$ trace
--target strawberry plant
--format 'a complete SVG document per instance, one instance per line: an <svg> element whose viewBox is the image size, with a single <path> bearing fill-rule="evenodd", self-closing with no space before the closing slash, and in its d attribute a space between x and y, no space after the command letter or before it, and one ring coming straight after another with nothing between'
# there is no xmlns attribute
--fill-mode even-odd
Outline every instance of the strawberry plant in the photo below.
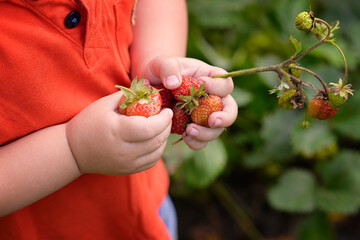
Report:
<svg viewBox="0 0 360 240"><path fill-rule="evenodd" d="M235 86L233 95L239 106L239 116L234 124L223 133L220 138L199 153L188 150L183 142L168 148L164 157L172 177L171 194L179 202L193 203L195 210L205 213L199 222L191 221L191 225L182 220L183 205L179 204L180 226L180 237L192 239L189 235L207 224L208 229L223 229L226 235L216 232L219 239L281 239L312 240L357 239L358 233L356 223L360 217L358 195L360 181L357 174L360 156L360 130L357 126L360 119L360 95L350 90L359 88L358 81L351 81L353 88L349 86L350 80L355 80L359 74L359 56L360 18L358 4L351 1L310 1L316 16L307 11L301 15L310 16L312 29L303 31L296 28L296 18L302 9L309 8L309 2L298 0L291 1L279 0L270 1L188 0L190 17L190 27L188 55L227 69L231 73L241 70L240 75L233 78ZM332 118L323 120L311 117L309 112L310 102L318 98L329 112L338 110ZM213 226L214 200L221 205L214 210L221 213L221 219ZM331 32L327 40L322 40L328 33L327 25L317 20L318 16L329 21ZM304 52L306 53L292 62L285 61ZM339 23L333 19L340 19L342 32L338 30Z"/></svg>
<svg viewBox="0 0 360 240"><path fill-rule="evenodd" d="M288 59L278 64L235 71L222 75L215 78L235 77L264 72L273 71L279 76L280 81L273 89L269 90L270 95L276 93L279 100L279 104L282 108L291 110L298 108L303 108L305 101L309 102L308 107L309 114L305 114L305 123L308 115L321 120L332 118L336 113L339 107L343 105L348 99L349 94L353 95L353 91L350 84L346 84L348 77L348 68L347 61L343 52L339 46L335 42L334 31L339 29L339 21L331 24L319 18L315 17L313 11L309 9L309 12L301 12L296 17L295 24L297 29L303 31L313 33L319 41L302 51L302 44L294 36L290 35L290 40L295 50L294 54ZM333 87L329 89L326 82L315 72L307 68L300 66L299 60L323 44L329 44L333 46L339 51L344 62L345 69L344 80L340 78L338 83L330 83ZM320 84L324 91L322 93L313 83L303 81L300 76L302 71L311 74ZM314 99L309 99L306 87L313 87L318 93ZM329 105L334 111L327 109ZM313 104L316 102L323 104Z"/></svg>

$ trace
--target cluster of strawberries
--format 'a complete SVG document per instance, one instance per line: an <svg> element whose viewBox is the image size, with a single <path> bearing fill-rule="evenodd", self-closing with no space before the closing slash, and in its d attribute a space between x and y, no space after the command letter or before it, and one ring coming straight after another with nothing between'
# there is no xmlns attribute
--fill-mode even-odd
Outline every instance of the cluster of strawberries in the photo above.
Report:
<svg viewBox="0 0 360 240"><path fill-rule="evenodd" d="M197 80L191 77L187 77L183 76L181 85L179 88L172 90L167 89L162 85L152 86L145 84L143 79L138 80L135 78L132 82L130 88L119 86L115 86L121 89L124 93L119 102L119 113L128 116L141 116L148 117L156 115L164 108L171 108L174 114L172 120L172 126L171 133L182 135L185 131L187 124L192 122L202 126L209 127L208 122L208 117L214 112L223 110L223 105L220 97L215 95L209 95L204 89L204 83L202 84Z"/></svg>
<svg viewBox="0 0 360 240"><path fill-rule="evenodd" d="M351 85L344 85L341 79L340 79L338 84L332 83L333 87L328 89L327 93L324 88L317 93L315 97L308 102L307 112L310 117L322 120L330 119L335 116L341 106L345 104L348 99L348 94L352 94L353 90L350 89ZM291 89L284 92L281 96L278 101L279 106L285 109L290 110L303 107L304 98L300 92L301 90Z"/></svg>
<svg viewBox="0 0 360 240"><path fill-rule="evenodd" d="M310 117L322 120L333 118L340 107L346 103L349 94L353 95L353 90L351 88L351 84L346 84L347 72L347 65L345 57L340 48L334 43L335 39L328 40L332 37L334 30L338 29L338 21L333 28L326 22L318 18L315 18L314 14L311 10L308 12L302 12L298 14L295 21L297 29L306 32L313 32L319 41L314 48L326 42L330 43L338 49L342 54L345 65L345 72L344 81L340 78L338 83L329 83L333 86L329 89L317 74L313 74L322 82L324 87L322 90L316 89L317 93L315 97L308 102L307 113ZM288 89L281 95L278 101L279 106L289 110L304 107L304 102L308 99L304 95L302 88ZM301 69L291 68L286 71L286 72L300 80ZM298 66L294 63L289 65L290 67L294 67ZM295 47L302 47L296 42ZM292 60L299 57L299 55L292 58ZM310 52L310 47L306 52Z"/></svg>

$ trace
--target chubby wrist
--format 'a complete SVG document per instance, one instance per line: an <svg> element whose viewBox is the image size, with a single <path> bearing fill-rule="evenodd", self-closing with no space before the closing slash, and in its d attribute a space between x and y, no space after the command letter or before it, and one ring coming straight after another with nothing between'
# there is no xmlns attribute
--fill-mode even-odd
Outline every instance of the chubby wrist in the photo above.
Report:
<svg viewBox="0 0 360 240"><path fill-rule="evenodd" d="M73 139L74 137L72 131L72 122L67 122L69 123L64 124L64 128L65 136L69 152L71 154L73 162L74 162L74 166L75 166L77 171L79 175L79 176L83 174L82 173L80 166L78 162L75 154L74 153L74 143L75 139Z"/></svg>

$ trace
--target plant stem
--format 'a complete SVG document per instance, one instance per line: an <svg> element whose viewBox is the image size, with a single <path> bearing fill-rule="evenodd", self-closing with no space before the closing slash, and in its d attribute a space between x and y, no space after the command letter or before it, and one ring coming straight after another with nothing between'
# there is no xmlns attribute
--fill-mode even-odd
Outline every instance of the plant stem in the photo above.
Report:
<svg viewBox="0 0 360 240"><path fill-rule="evenodd" d="M327 40L330 36L331 32L331 26L325 21L321 19L317 18L315 18L314 21L320 22L326 25L328 31L326 36L324 37L316 43L305 50L299 54L283 62L283 65L286 66L293 62L294 62L300 59L307 54L322 44L327 41Z"/></svg>
<svg viewBox="0 0 360 240"><path fill-rule="evenodd" d="M213 77L214 78L220 78L235 77L240 76L249 75L262 72L273 71L278 71L282 66L282 64L279 64L275 65L259 67L252 68L239 70L237 71L230 72L226 74L220 75Z"/></svg>
<svg viewBox="0 0 360 240"><path fill-rule="evenodd" d="M221 78L234 77L248 75L263 72L273 71L279 73L283 73L283 70L285 67L299 69L307 72L313 75L319 80L323 87L325 91L327 98L328 96L328 88L325 82L321 78L321 77L309 69L298 66L290 67L289 65L294 62L300 59L307 54L325 42L333 44L339 50L342 55L345 62L345 77L344 82L346 82L347 76L347 65L345 57L343 53L339 47L332 41L328 41L331 33L331 26L325 21L319 18L315 18L313 21L323 23L327 28L327 34L320 40L302 52L297 55L293 56L280 64L273 65L267 66L257 67L235 71L230 72L226 74L219 75L212 78ZM300 82L301 84L301 79Z"/></svg>
<svg viewBox="0 0 360 240"><path fill-rule="evenodd" d="M289 66L289 68L292 68L301 70L307 72L311 74L318 79L321 84L322 85L327 96L328 98L328 87L327 85L319 75L312 71L306 68L298 66Z"/></svg>
<svg viewBox="0 0 360 240"><path fill-rule="evenodd" d="M326 41L326 43L328 43L336 47L340 53L343 59L345 67L345 71L343 84L345 87L347 79L348 75L348 67L346 59L344 54L340 47L333 41Z"/></svg>

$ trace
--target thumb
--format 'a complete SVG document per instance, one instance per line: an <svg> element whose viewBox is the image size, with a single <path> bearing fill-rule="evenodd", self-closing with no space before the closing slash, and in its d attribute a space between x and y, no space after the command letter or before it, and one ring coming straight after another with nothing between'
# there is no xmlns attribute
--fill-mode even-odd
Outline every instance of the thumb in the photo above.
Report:
<svg viewBox="0 0 360 240"><path fill-rule="evenodd" d="M152 70L153 74L160 78L164 86L168 89L174 89L178 88L181 84L182 75L181 72L181 64L178 58L172 57L161 56L154 59L151 64L152 64Z"/></svg>
<svg viewBox="0 0 360 240"><path fill-rule="evenodd" d="M118 109L120 98L122 97L123 93L124 92L120 90L113 93L103 97L99 99L95 102L98 105L102 105L104 109L105 108L109 110L111 110Z"/></svg>

